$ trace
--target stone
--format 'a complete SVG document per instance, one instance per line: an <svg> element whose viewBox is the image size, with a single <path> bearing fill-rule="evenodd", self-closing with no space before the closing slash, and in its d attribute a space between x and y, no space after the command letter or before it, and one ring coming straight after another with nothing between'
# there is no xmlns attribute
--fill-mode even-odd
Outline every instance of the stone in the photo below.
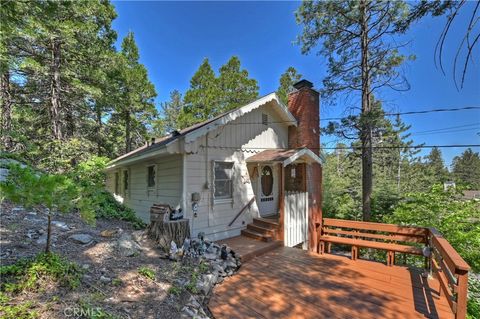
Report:
<svg viewBox="0 0 480 319"><path fill-rule="evenodd" d="M198 281L197 286L196 288L205 295L208 295L213 287L216 283L218 278L219 277L213 274L207 274L202 276L202 279Z"/></svg>
<svg viewBox="0 0 480 319"><path fill-rule="evenodd" d="M70 228L65 222L57 221L52 221L52 225L64 231L66 231L70 230Z"/></svg>
<svg viewBox="0 0 480 319"><path fill-rule="evenodd" d="M209 253L205 253L204 256L207 260L216 260L217 258L217 254Z"/></svg>
<svg viewBox="0 0 480 319"><path fill-rule="evenodd" d="M117 249L120 255L124 257L131 257L137 255L141 249L141 247L132 239L131 235L127 234L122 234L118 240L117 243Z"/></svg>
<svg viewBox="0 0 480 319"><path fill-rule="evenodd" d="M38 216L35 214L28 213L24 218L24 220L34 223L41 223L46 222L47 218L42 216Z"/></svg>
<svg viewBox="0 0 480 319"><path fill-rule="evenodd" d="M4 168L0 168L0 182L2 182L6 181L9 174L9 169Z"/></svg>
<svg viewBox="0 0 480 319"><path fill-rule="evenodd" d="M80 267L83 267L81 268L88 271L90 269L91 265L89 264L84 264Z"/></svg>
<svg viewBox="0 0 480 319"><path fill-rule="evenodd" d="M35 244L36 243L38 245L45 245L47 242L47 236L46 234L41 236L36 240ZM53 242L53 237L52 240Z"/></svg>
<svg viewBox="0 0 480 319"><path fill-rule="evenodd" d="M18 206L13 208L12 208L11 212L14 214L20 213L24 211L25 210L24 207L20 206Z"/></svg>
<svg viewBox="0 0 480 319"><path fill-rule="evenodd" d="M104 230L99 234L103 237L108 237L106 238L113 237L117 232L117 230L113 229L111 230Z"/></svg>
<svg viewBox="0 0 480 319"><path fill-rule="evenodd" d="M104 283L109 283L111 280L111 278L107 277L102 275L100 278L100 281Z"/></svg>
<svg viewBox="0 0 480 319"><path fill-rule="evenodd" d="M91 235L87 234L75 234L68 237L68 238L75 242L82 244L88 244L92 242L93 238Z"/></svg>
<svg viewBox="0 0 480 319"><path fill-rule="evenodd" d="M228 256L227 249L225 245L223 245L221 249L221 254L220 256L222 260L226 260Z"/></svg>

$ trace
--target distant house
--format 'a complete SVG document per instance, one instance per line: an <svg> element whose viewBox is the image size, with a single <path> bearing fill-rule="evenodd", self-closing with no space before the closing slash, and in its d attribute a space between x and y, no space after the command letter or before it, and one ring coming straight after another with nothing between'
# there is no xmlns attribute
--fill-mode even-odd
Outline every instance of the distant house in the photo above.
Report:
<svg viewBox="0 0 480 319"><path fill-rule="evenodd" d="M308 242L308 236L314 236L314 222L321 220L321 165L319 125L319 95L310 82L303 80L294 85L296 90L289 95L288 107L281 103L276 93L269 94L250 103L204 122L152 141L148 144L113 160L107 168L107 188L128 206L135 210L139 217L148 223L150 207L154 204L168 204L175 209L181 209L190 223L192 236L203 231L209 239L217 240L242 234L264 240L280 239L290 246Z"/></svg>
<svg viewBox="0 0 480 319"><path fill-rule="evenodd" d="M463 199L467 200L471 200L474 199L480 200L480 190L467 190L463 191Z"/></svg>

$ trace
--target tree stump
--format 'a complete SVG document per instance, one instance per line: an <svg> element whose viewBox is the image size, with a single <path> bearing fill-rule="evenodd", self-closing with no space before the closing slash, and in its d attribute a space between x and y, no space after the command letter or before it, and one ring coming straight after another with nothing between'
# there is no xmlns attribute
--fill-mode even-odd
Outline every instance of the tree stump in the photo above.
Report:
<svg viewBox="0 0 480 319"><path fill-rule="evenodd" d="M182 245L185 239L190 237L190 230L189 223L188 219L179 219L181 220L169 221L152 221L147 228L147 232L148 236L152 239L166 252L168 252L170 248L170 244L172 240L176 243L179 248Z"/></svg>

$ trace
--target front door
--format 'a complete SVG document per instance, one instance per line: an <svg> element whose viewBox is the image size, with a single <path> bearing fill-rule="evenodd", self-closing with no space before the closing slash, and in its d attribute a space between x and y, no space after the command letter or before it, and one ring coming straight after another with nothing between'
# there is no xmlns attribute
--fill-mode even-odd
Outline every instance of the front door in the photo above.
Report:
<svg viewBox="0 0 480 319"><path fill-rule="evenodd" d="M264 165L260 167L260 177L258 180L258 189L257 194L261 195L258 198L257 203L259 207L260 214L262 217L272 215L276 215L278 212L278 173L276 168L272 165Z"/></svg>

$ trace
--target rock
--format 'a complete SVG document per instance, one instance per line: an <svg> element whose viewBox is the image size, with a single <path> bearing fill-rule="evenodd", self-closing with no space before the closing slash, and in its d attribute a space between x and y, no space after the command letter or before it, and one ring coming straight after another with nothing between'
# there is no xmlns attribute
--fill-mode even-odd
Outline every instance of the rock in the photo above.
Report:
<svg viewBox="0 0 480 319"><path fill-rule="evenodd" d="M231 268L235 269L237 268L237 264L236 261L228 260L226 262L225 260L225 264L224 262L226 268Z"/></svg>
<svg viewBox="0 0 480 319"><path fill-rule="evenodd" d="M53 225L58 228L64 231L66 231L70 230L70 228L65 222L57 221L52 221L52 225Z"/></svg>
<svg viewBox="0 0 480 319"><path fill-rule="evenodd" d="M47 218L42 216L37 216L35 212L35 214L32 214L30 211L24 218L24 220L34 223L41 223L46 222Z"/></svg>
<svg viewBox="0 0 480 319"><path fill-rule="evenodd" d="M9 169L4 168L0 168L0 182L2 182L6 181L9 174Z"/></svg>
<svg viewBox="0 0 480 319"><path fill-rule="evenodd" d="M38 245L45 245L47 242L47 235L45 235L47 234L43 235L39 238L37 239L35 243ZM53 242L53 237L52 240Z"/></svg>
<svg viewBox="0 0 480 319"><path fill-rule="evenodd" d="M84 264L80 267L83 267L81 268L88 271L90 269L91 265L89 264Z"/></svg>
<svg viewBox="0 0 480 319"><path fill-rule="evenodd" d="M204 256L207 260L216 260L217 258L217 254L209 253L205 253Z"/></svg>
<svg viewBox="0 0 480 319"><path fill-rule="evenodd" d="M120 255L124 257L129 257L137 255L141 249L141 247L132 239L131 235L127 234L122 234L120 238L118 239L117 244L117 248Z"/></svg>
<svg viewBox="0 0 480 319"><path fill-rule="evenodd" d="M12 211L11 209L12 214L15 214L23 212L25 210L24 207L20 206L19 206L12 208ZM0 170L1 171L1 168ZM1 176L1 173L0 174Z"/></svg>
<svg viewBox="0 0 480 319"><path fill-rule="evenodd" d="M111 229L113 230L104 230L99 234L103 237L108 237L106 238L112 237L117 234L117 230L115 229Z"/></svg>
<svg viewBox="0 0 480 319"><path fill-rule="evenodd" d="M214 274L205 274L207 275L203 275L201 280L197 283L197 287L195 287L205 295L208 295L211 290L216 283L218 278L218 276Z"/></svg>
<svg viewBox="0 0 480 319"><path fill-rule="evenodd" d="M100 278L100 281L104 283L109 283L111 280L111 278L107 277L102 275Z"/></svg>
<svg viewBox="0 0 480 319"><path fill-rule="evenodd" d="M82 244L87 244L92 242L93 238L91 235L85 234L75 234L73 235L69 237L67 237L75 242Z"/></svg>

